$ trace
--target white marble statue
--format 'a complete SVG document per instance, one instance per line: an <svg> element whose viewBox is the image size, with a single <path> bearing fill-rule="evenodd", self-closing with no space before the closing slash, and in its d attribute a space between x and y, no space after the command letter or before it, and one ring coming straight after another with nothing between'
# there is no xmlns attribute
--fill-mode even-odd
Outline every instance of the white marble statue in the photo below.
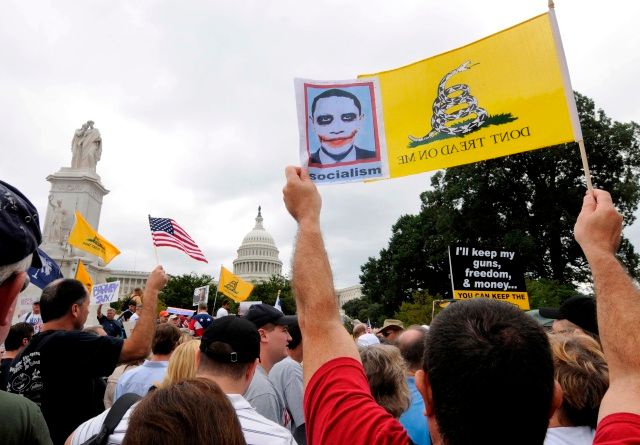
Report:
<svg viewBox="0 0 640 445"><path fill-rule="evenodd" d="M49 225L48 242L54 244L62 244L63 242L64 225L67 214L67 211L62 206L62 201L58 199L55 203L53 196L49 194L49 202L51 206L51 217Z"/></svg>
<svg viewBox="0 0 640 445"><path fill-rule="evenodd" d="M71 167L77 169L88 169L95 172L97 163L100 160L102 151L102 142L100 133L97 128L93 128L94 122L89 120L87 123L83 124L81 128L76 130L73 137L71 150L72 152L72 162Z"/></svg>

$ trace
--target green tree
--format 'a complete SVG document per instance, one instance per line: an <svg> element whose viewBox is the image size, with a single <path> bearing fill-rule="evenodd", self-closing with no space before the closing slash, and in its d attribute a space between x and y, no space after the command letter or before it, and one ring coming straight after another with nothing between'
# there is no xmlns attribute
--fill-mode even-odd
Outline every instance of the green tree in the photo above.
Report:
<svg viewBox="0 0 640 445"><path fill-rule="evenodd" d="M362 322L370 321L374 327L381 327L385 318L390 318L385 312L382 304L371 301L365 298L358 298L346 302L342 307L346 315L354 319L357 319Z"/></svg>
<svg viewBox="0 0 640 445"><path fill-rule="evenodd" d="M211 276L205 274L201 275L191 273L177 276L170 276L167 284L164 289L160 292L159 297L161 303L166 307L193 308L193 293L196 288L208 285L211 285L209 299L209 310L212 311L215 292L216 287Z"/></svg>
<svg viewBox="0 0 640 445"><path fill-rule="evenodd" d="M470 244L482 247L504 248L518 252L527 277L534 279L542 278L565 284L587 281L590 275L587 263L573 237L573 228L585 190L585 183L577 144L566 144L520 154L457 167L437 172L431 179L431 189L420 194L421 210L417 215L402 215L393 226L389 245L381 250L378 257L369 259L362 267L361 281L365 300L380 301L387 313L396 311L405 302L410 303L414 291L425 291L432 295L451 296L448 257L448 246L458 244ZM638 175L640 168L640 126L634 122L622 123L612 121L603 110L596 110L593 100L575 93L584 137L586 143L594 186L609 190L627 225L631 224L640 199ZM619 253L620 258L634 276L638 276L639 258L628 240L623 239Z"/></svg>
<svg viewBox="0 0 640 445"><path fill-rule="evenodd" d="M529 297L530 309L537 309L543 307L558 307L570 297L580 294L573 285L558 283L557 281L544 278L536 280L526 279L525 282Z"/></svg>
<svg viewBox="0 0 640 445"><path fill-rule="evenodd" d="M261 283L255 285L253 290L247 301L262 301L262 302L270 305L274 305L280 291L280 299L283 312L288 315L292 315L296 313L296 307L290 280L285 277L278 275L272 275L268 281Z"/></svg>
<svg viewBox="0 0 640 445"><path fill-rule="evenodd" d="M425 324L430 325L432 320L432 315L434 311L434 301L442 299L439 295L433 296L424 291L415 291L410 302L403 302L397 312L395 313L394 318L401 320L405 325L405 327L416 324L421 325ZM442 308L441 307L436 305L435 310L436 315Z"/></svg>

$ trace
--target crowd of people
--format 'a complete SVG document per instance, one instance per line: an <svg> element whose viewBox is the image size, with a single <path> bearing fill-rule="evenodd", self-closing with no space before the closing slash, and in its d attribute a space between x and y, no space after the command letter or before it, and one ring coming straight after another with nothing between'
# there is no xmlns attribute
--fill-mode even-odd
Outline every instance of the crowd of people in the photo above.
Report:
<svg viewBox="0 0 640 445"><path fill-rule="evenodd" d="M429 325L406 326L399 320L388 320L376 332L367 324L358 324L348 333L341 319L320 225L321 197L305 169L290 167L286 169L285 206L298 225L292 268L297 315L287 315L267 304L254 304L245 316L235 316L227 303L214 316L203 303L190 318L158 310L158 295L168 281L163 266L157 266L149 276L144 290L136 291L123 313L99 307L96 320L88 320L90 299L86 288L78 280L62 278L46 286L39 300L17 325L10 325L18 294L28 286L28 266L39 266L40 222L35 206L16 188L0 180L0 340L6 348L0 366L0 442L8 444L141 444L206 443L251 444L568 444L640 444L640 341L633 331L640 321L640 292L616 257L623 221L605 190L587 191L574 233L592 270L596 297L569 298L559 309L540 310L540 314L555 320L549 329L513 305L484 298L450 304Z"/></svg>

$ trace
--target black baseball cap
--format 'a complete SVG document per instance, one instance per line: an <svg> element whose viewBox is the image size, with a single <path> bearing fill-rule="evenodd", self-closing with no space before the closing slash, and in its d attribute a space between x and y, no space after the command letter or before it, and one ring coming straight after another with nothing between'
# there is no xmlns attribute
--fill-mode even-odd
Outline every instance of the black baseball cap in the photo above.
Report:
<svg viewBox="0 0 640 445"><path fill-rule="evenodd" d="M216 319L213 322L205 331L201 339L200 351L215 361L225 363L249 363L260 357L260 336L254 324L240 317L229 316Z"/></svg>
<svg viewBox="0 0 640 445"><path fill-rule="evenodd" d="M32 267L38 268L42 267L40 256L36 251L42 240L38 213L34 205L16 188L0 180L0 247L0 266L16 263L32 254Z"/></svg>
<svg viewBox="0 0 640 445"><path fill-rule="evenodd" d="M244 318L250 321L258 328L260 328L269 323L286 326L297 320L295 316L286 316L280 311L274 307L264 303L260 304L256 304L251 306L247 314Z"/></svg>
<svg viewBox="0 0 640 445"><path fill-rule="evenodd" d="M539 314L543 317L553 319L565 319L576 325L582 329L593 334L599 335L596 312L596 302L594 298L586 296L573 296L568 299L558 308L539 308Z"/></svg>

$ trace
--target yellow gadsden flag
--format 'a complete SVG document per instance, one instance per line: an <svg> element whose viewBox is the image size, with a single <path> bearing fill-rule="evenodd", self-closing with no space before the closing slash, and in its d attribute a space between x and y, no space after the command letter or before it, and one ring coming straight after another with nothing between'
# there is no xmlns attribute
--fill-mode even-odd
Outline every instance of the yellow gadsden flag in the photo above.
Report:
<svg viewBox="0 0 640 445"><path fill-rule="evenodd" d="M360 77L378 77L381 91L390 173L392 178L489 159L572 141L582 140L575 104L555 17L551 11L463 47L393 70Z"/></svg>
<svg viewBox="0 0 640 445"><path fill-rule="evenodd" d="M75 214L75 224L68 238L68 243L77 248L97 256L103 260L105 265L109 263L112 259L120 253L118 249L106 239L96 232L80 213L76 209Z"/></svg>
<svg viewBox="0 0 640 445"><path fill-rule="evenodd" d="M86 268L81 260L78 260L77 271L76 269L75 279L78 280L84 284L90 296L92 294L93 282Z"/></svg>
<svg viewBox="0 0 640 445"><path fill-rule="evenodd" d="M243 280L225 268L221 266L220 277L218 287L218 291L222 293L226 296L237 302L243 301L247 299L253 290L253 285Z"/></svg>

